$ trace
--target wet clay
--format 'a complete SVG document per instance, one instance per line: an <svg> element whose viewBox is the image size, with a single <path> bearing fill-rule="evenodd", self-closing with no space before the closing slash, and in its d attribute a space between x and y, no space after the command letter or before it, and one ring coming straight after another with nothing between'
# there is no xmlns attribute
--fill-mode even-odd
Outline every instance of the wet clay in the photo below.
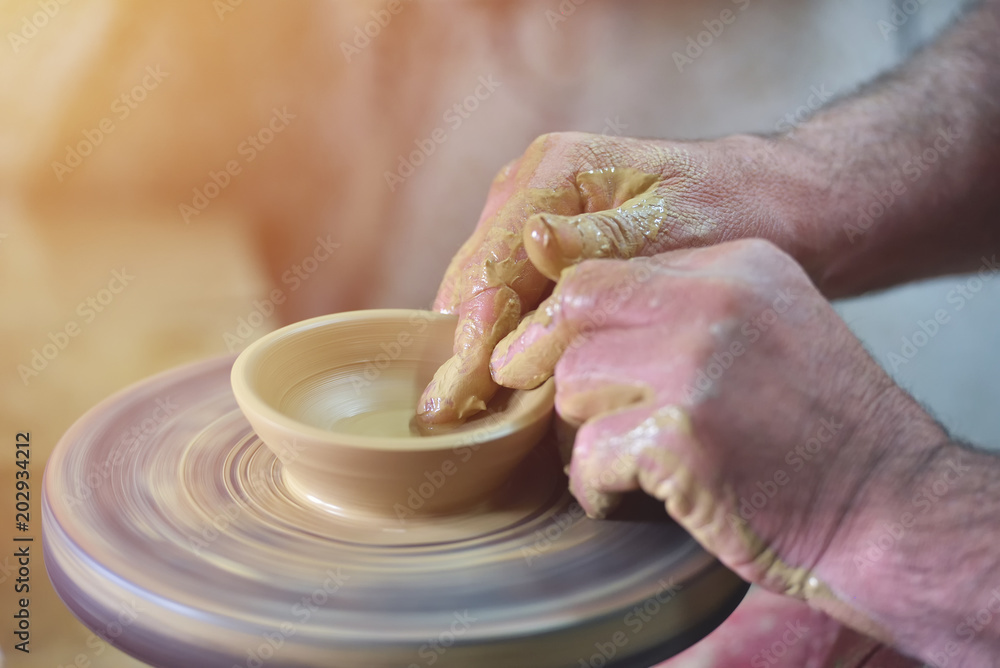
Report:
<svg viewBox="0 0 1000 668"><path fill-rule="evenodd" d="M562 270L585 259L616 257L625 258L637 256L645 245L656 238L664 221L663 198L650 190L663 178L626 167L611 167L579 173L576 178L576 189L585 213L592 215L574 217L542 214L527 221L522 240L532 263L546 277L557 281Z"/></svg>
<svg viewBox="0 0 1000 668"><path fill-rule="evenodd" d="M488 374L489 358L494 346L516 327L524 312L516 287L523 289L524 268L530 260L538 271L550 278L557 278L559 271L585 257L624 257L634 255L639 246L628 246L629 239L617 246L617 254L612 252L612 241L601 227L585 220L576 232L570 230L568 237L580 241L575 247L564 241L567 247L560 246L544 216L530 219L522 233L518 234L501 225L488 230L480 252L487 259L457 281L458 291L470 302L480 301L474 314L468 316L463 327L456 334L453 357L443 364L428 385L421 411L425 423L444 424L463 421L483 409L496 387ZM506 203L499 215L520 216L563 211L567 213L621 205L635 217L649 216L655 206L647 202L622 203L649 188L659 177L628 168L611 168L579 174L575 185L558 188L528 188ZM642 227L642 234L655 237L657 221ZM447 412L442 410L442 401L450 402Z"/></svg>
<svg viewBox="0 0 1000 668"><path fill-rule="evenodd" d="M451 286L451 294L437 306L460 316L460 325L456 332L453 349L454 355L443 364L423 393L418 410L418 419L425 424L459 424L483 408L498 388L489 375L489 357L495 344L515 327L523 312L522 297L529 301L536 301L544 288L544 282L531 266L523 246L521 226L512 227L502 223L479 226L473 235L461 248L450 265L442 284ZM493 184L484 213L484 219L520 219L541 211L572 212L580 205L575 189L521 188L514 174L533 174L544 156L542 151L530 152L505 167Z"/></svg>
<svg viewBox="0 0 1000 668"><path fill-rule="evenodd" d="M450 355L457 317L430 312L386 310L337 314L299 323L267 335L247 348L233 366L232 389L245 415L265 443L282 461L289 490L338 514L392 519L399 500L442 470L450 481L410 514L461 512L489 498L547 430L553 402L553 386L529 392L505 391L496 396L490 406L459 427L429 431L417 427L416 408L418 398L434 372ZM460 476L453 471L455 457L473 449L476 455L463 465Z"/></svg>
<svg viewBox="0 0 1000 668"><path fill-rule="evenodd" d="M670 180L660 175L650 174L631 168L612 167L582 173L577 176L576 187L588 215L576 216L541 215L528 220L524 232L524 245L533 264L543 274L553 280L558 280L562 270L583 260L605 258L626 259L680 247L707 235L714 225L696 205L683 182L691 178ZM693 171L694 167L689 165L685 168Z"/></svg>
<svg viewBox="0 0 1000 668"><path fill-rule="evenodd" d="M618 165L578 171L570 184L549 182L567 173L567 165L547 164L568 158L548 144L536 144L516 163L505 168L493 186L484 215L485 220L454 258L442 285L452 287L441 306L462 315L461 331L455 342L455 356L441 368L422 395L419 419L425 423L460 422L482 409L496 388L488 372L489 353L516 325L546 287L538 274L556 281L564 269L588 258L627 258L703 243L715 227L698 189L706 173L684 149L647 145L627 160L649 165L648 170ZM607 155L607 147L596 146L595 155Z"/></svg>
<svg viewBox="0 0 1000 668"><path fill-rule="evenodd" d="M714 553L731 555L740 548L725 543L731 535L747 553L753 556L752 562L743 565L751 571L764 574L759 581L767 589L804 600L814 607L834 615L869 635L891 645L894 640L886 629L859 610L838 597L826 584L807 569L789 566L751 529L746 521L725 510L739 506L733 489L725 489L725 498L719 499L699 481L674 453L656 445L656 438L663 430L675 430L691 439L696 439L687 414L681 407L667 406L659 409L621 439L631 447L624 449L610 445L610 451L624 450L620 457L627 469L634 471L641 488L664 503L669 514L676 519L703 545ZM603 517L616 505L616 496L592 491L588 495L592 516ZM666 479L660 479L664 471L670 473ZM613 404L621 397L609 397ZM635 464L641 458L642 466Z"/></svg>
<svg viewBox="0 0 1000 668"><path fill-rule="evenodd" d="M502 281L515 270L487 263L486 270L490 287L487 296L491 301L490 329L486 331L480 328L487 320L481 317L469 319L463 328L455 332L453 350L459 352L448 359L439 367L426 387L426 392L442 395L428 404L427 398L420 400L421 411L417 419L426 424L454 428L477 413L486 409L486 404L497 390L488 373L489 356L493 345L515 326L521 315L521 301L515 292ZM451 402L448 412L442 414L440 402L447 396ZM446 415L449 419L426 420L429 413L439 417Z"/></svg>

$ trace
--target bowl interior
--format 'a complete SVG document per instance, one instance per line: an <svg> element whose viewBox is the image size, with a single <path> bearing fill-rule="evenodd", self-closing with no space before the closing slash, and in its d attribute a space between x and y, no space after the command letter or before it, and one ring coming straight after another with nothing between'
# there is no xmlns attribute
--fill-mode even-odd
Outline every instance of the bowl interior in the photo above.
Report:
<svg viewBox="0 0 1000 668"><path fill-rule="evenodd" d="M378 439L407 439L422 436L415 423L416 408L420 395L440 365L451 356L457 317L429 312L368 311L321 318L280 330L251 352L246 368L247 381L262 402L287 420L335 434ZM507 422L525 409L531 393L501 390L490 404L490 409L472 418L453 432L477 430Z"/></svg>

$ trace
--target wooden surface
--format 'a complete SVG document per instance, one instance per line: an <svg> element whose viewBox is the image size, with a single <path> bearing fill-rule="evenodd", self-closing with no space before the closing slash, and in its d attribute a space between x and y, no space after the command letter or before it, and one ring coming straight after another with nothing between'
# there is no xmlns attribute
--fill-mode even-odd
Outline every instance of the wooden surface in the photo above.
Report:
<svg viewBox="0 0 1000 668"><path fill-rule="evenodd" d="M22 213L4 217L8 236L0 246L0 301L3 305L2 329L4 373L0 375L0 426L11 442L15 432L30 431L32 444L31 479L33 491L40 490L43 467L55 443L81 414L119 388L179 364L227 352L219 332L233 327L256 291L263 292L260 270L238 227L221 219L200 236L201 242L192 246L186 231L168 220L147 219L140 229L132 220L100 218L63 224L41 224ZM41 557L41 543L35 543L31 568L32 650L30 656L13 656L9 632L1 640L11 666L95 665L113 667L141 665L112 649L79 624L57 598L48 582ZM36 377L31 375L26 386L15 367L31 363L32 351L49 343L48 334L63 330L69 321L77 322L81 330ZM78 305L105 287L116 269L135 277L89 324L87 308L77 314ZM8 611L14 605L11 578L12 550L5 549L0 562L0 607ZM0 504L1 536L8 537L14 521L12 503ZM0 459L0 477L9 491L14 472L12 456ZM40 500L34 494L30 535L40 538Z"/></svg>

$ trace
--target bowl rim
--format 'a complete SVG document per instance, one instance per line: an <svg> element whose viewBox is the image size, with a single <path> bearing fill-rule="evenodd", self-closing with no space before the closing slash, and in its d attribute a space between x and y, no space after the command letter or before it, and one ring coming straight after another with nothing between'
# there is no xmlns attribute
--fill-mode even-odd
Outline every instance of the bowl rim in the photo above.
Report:
<svg viewBox="0 0 1000 668"><path fill-rule="evenodd" d="M264 354L279 343L304 332L361 320L380 321L421 316L434 320L458 319L456 315L416 309L374 309L349 311L320 316L296 322L267 333L253 342L239 354L233 364L230 376L232 390L241 411L256 431L256 422L261 420L291 436L300 436L314 443L367 450L378 450L408 452L424 452L453 449L483 444L503 438L542 419L554 410L554 380L550 378L537 388L527 391L530 395L516 415L517 419L479 428L430 435L419 438L407 437L371 437L328 430L310 425L283 413L263 399L256 386L249 382L251 371L259 365Z"/></svg>

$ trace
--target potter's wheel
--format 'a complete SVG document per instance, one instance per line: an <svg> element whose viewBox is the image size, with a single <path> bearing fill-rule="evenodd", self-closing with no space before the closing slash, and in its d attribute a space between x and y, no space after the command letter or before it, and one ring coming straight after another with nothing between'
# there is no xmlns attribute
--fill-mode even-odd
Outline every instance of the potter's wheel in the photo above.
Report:
<svg viewBox="0 0 1000 668"><path fill-rule="evenodd" d="M46 468L43 497L45 558L54 587L70 609L99 636L153 666L303 666L355 668L445 666L507 667L650 666L690 645L720 623L741 599L747 586L706 553L655 504L636 499L611 520L586 520L568 492L552 443L539 446L492 503L446 520L365 521L343 517L291 493L282 479L280 461L258 440L236 405L228 382L232 357L189 366L158 376L105 401L74 425L60 443Z"/></svg>

